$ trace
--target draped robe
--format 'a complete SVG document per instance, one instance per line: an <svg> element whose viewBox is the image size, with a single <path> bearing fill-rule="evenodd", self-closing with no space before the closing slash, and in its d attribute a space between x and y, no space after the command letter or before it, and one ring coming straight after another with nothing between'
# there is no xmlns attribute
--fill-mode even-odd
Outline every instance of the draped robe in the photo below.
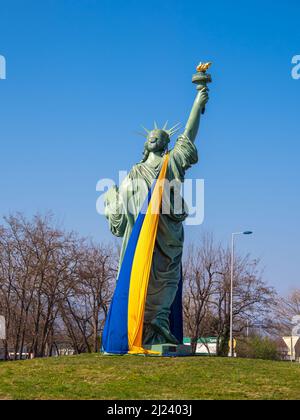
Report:
<svg viewBox="0 0 300 420"><path fill-rule="evenodd" d="M167 188L164 195L162 210L160 214L148 288L145 308L143 344L162 344L166 342L166 338L154 330L151 323L155 320L166 329L170 331L170 320L171 308L176 296L181 278L181 266L184 238L183 222L188 215L185 203L181 197L180 212L178 206L178 196L173 188ZM106 215L108 219L111 232L116 236L123 238L120 260L121 265L134 224L140 212L146 197L161 169L163 158L155 167L147 161L136 164L122 183L119 188L115 188L115 200L106 202ZM192 165L198 162L197 150L194 144L188 137L181 135L176 142L174 147L169 154L169 160L166 178L174 187L178 181L183 183L186 171ZM166 213L163 208L171 210Z"/></svg>

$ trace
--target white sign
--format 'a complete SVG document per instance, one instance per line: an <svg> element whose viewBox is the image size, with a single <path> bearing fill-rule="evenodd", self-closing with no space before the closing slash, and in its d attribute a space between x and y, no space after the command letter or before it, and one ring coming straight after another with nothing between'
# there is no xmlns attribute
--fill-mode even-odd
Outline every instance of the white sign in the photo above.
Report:
<svg viewBox="0 0 300 420"><path fill-rule="evenodd" d="M0 316L0 340L5 340L6 338L6 333L5 318L2 316Z"/></svg>
<svg viewBox="0 0 300 420"><path fill-rule="evenodd" d="M283 339L288 349L288 356L290 356L294 361L296 357L296 347L299 341L300 340L298 336L291 336L289 337L283 337Z"/></svg>

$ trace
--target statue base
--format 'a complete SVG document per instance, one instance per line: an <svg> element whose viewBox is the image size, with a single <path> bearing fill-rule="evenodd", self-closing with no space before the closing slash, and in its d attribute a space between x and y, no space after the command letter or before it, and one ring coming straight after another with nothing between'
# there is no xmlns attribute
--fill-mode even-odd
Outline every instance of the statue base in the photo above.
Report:
<svg viewBox="0 0 300 420"><path fill-rule="evenodd" d="M137 356L156 357L188 357L197 356L197 354L193 354L192 350L192 346L180 344L181 345L167 344L158 344L154 345L143 345L143 349L155 352L158 354L148 354L150 355L142 354L136 354ZM110 353L102 352L102 355L107 356L124 356L124 353L119 355ZM127 356L133 356L130 354L125 354Z"/></svg>
<svg viewBox="0 0 300 420"><path fill-rule="evenodd" d="M146 345L143 347L147 350L154 351L160 353L158 356L167 357L188 357L193 356L192 349L193 348L189 345L184 345L164 344L159 344L155 345Z"/></svg>

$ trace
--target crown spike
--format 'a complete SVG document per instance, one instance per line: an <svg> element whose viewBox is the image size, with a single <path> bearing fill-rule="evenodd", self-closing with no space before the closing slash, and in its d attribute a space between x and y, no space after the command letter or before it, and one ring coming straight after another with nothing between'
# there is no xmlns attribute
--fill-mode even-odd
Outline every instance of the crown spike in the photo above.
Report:
<svg viewBox="0 0 300 420"><path fill-rule="evenodd" d="M149 130L142 125L141 126L145 131L147 134L150 134L150 130Z"/></svg>
<svg viewBox="0 0 300 420"><path fill-rule="evenodd" d="M168 120L167 120L163 128L163 130L167 130L168 122Z"/></svg>
<svg viewBox="0 0 300 420"><path fill-rule="evenodd" d="M181 128L181 123L178 123L167 131L168 132L170 137L171 137L177 133Z"/></svg>
<svg viewBox="0 0 300 420"><path fill-rule="evenodd" d="M178 128L177 129L172 131L173 132L169 132L169 136L171 137L175 135L180 129L180 127Z"/></svg>
<svg viewBox="0 0 300 420"><path fill-rule="evenodd" d="M154 122L154 127L157 131L158 127L157 123L155 120Z"/></svg>
<svg viewBox="0 0 300 420"><path fill-rule="evenodd" d="M178 130L180 128L181 124L182 123L178 123L167 131L172 132L174 130Z"/></svg>
<svg viewBox="0 0 300 420"><path fill-rule="evenodd" d="M147 139L147 134L146 133L142 133L142 132L135 131L134 133L142 137Z"/></svg>

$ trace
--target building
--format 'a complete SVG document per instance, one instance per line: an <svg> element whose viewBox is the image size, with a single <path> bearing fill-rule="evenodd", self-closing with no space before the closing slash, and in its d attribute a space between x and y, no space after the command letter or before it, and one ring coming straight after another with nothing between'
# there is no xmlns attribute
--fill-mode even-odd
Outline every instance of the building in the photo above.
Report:
<svg viewBox="0 0 300 420"><path fill-rule="evenodd" d="M199 338L197 341L196 354L199 355L206 356L204 355L211 356L215 356L217 353L217 338L215 337L209 337L205 338ZM186 337L185 339L184 337L184 344L187 345L191 345L191 338Z"/></svg>

